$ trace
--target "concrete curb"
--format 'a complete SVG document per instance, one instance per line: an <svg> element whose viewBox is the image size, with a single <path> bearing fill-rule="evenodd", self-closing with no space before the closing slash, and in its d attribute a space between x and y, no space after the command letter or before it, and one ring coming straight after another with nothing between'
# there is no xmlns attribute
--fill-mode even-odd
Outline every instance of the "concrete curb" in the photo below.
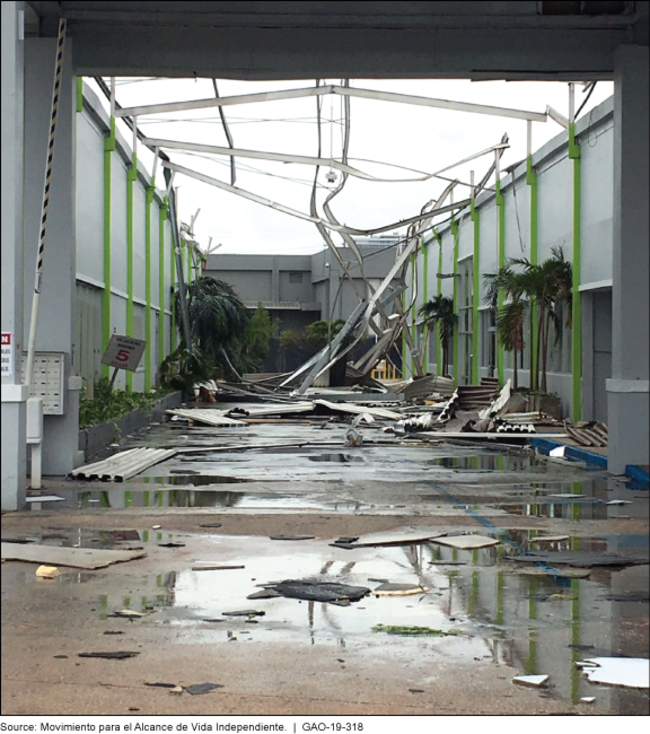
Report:
<svg viewBox="0 0 650 734"><path fill-rule="evenodd" d="M160 399L150 411L142 408L134 410L115 420L82 429L79 433L79 451L83 453L86 461L92 458L122 437L132 433L148 425L153 421L164 420L166 409L179 407L182 403L182 392L175 392Z"/></svg>
<svg viewBox="0 0 650 734"><path fill-rule="evenodd" d="M627 465L625 471L626 475L636 482L643 485L646 488L650 489L650 473L638 465Z"/></svg>
<svg viewBox="0 0 650 734"><path fill-rule="evenodd" d="M560 441L556 441L549 439L537 439L533 438L528 441L528 444L539 450L543 454L548 455L552 449L563 446L567 446L565 454L567 458L577 461L581 461L606 469L608 465L608 457L588 450L584 448L565 444Z"/></svg>

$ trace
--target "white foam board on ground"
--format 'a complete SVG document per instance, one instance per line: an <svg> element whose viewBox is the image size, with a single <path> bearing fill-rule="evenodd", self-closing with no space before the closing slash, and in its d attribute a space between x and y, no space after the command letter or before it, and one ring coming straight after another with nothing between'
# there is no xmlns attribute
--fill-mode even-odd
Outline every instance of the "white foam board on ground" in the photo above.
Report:
<svg viewBox="0 0 650 734"><path fill-rule="evenodd" d="M116 563L131 561L146 555L144 551L109 550L65 547L33 544L27 545L12 543L1 543L1 556L3 560L8 560L28 562L57 566L62 566L87 569L103 568Z"/></svg>

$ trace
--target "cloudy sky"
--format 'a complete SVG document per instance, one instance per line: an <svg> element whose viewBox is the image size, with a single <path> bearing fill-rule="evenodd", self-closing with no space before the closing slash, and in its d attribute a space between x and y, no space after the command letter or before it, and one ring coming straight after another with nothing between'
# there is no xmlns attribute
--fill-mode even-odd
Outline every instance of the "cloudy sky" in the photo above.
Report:
<svg viewBox="0 0 650 734"><path fill-rule="evenodd" d="M511 144L502 158L502 169L526 156L526 121L365 99L352 98L349 164L380 178L410 178L432 173L498 143L505 132ZM323 243L314 225L178 174L173 181L178 190L181 220L188 222L197 209L201 210L194 227L197 240L205 249L211 236L213 246L221 244L220 252L309 254L323 248ZM317 156L316 98L307 98L223 107L236 148ZM568 84L548 82L477 82L450 80L349 80L354 87L544 112L548 104L568 117ZM427 202L438 197L447 183L433 178L425 182L379 183L349 177L344 190L330 203L335 216L346 225L361 229L377 228L416 215ZM237 187L308 214L314 170L311 166L239 158L237 162ZM138 127L150 137L227 146L225 134L216 108L139 116ZM116 80L116 99L123 107L215 97L211 80ZM342 143L342 97L329 95L322 97L322 157L340 158ZM166 151L173 162L230 183L229 158ZM218 80L219 95L226 96L314 86L314 80L286 82L249 82ZM492 161L488 155L443 174L469 183L471 169L480 180ZM558 134L567 134L556 122L533 123L533 151ZM613 93L613 83L599 82L580 116L584 116ZM321 168L319 179L319 206L332 188L325 178L328 169ZM151 172L153 155L141 148L138 154ZM576 89L576 109L582 104L585 95L580 84ZM456 187L456 200L468 197L468 188ZM132 135L124 126L121 131L129 141ZM157 186L163 186L162 173L158 173ZM339 79L325 82L339 85ZM404 228L393 229L403 235Z"/></svg>

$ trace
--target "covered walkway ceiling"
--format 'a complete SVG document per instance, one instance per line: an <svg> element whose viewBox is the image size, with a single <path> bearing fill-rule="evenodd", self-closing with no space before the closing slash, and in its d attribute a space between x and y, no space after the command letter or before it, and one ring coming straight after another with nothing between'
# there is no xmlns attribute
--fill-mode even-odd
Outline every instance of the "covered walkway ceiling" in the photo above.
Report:
<svg viewBox="0 0 650 734"><path fill-rule="evenodd" d="M27 27L41 35L55 35L59 16L69 20L69 34L74 40L74 62L78 75L143 75L181 77L193 76L263 80L319 78L434 78L586 80L612 78L615 47L626 43L648 45L648 2L635 2L346 2L31 2Z"/></svg>

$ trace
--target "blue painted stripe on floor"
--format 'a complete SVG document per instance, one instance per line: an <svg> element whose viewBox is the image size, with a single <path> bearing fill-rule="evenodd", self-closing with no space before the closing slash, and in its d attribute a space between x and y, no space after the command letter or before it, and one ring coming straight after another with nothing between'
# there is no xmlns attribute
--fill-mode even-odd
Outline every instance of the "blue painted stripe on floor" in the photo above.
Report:
<svg viewBox="0 0 650 734"><path fill-rule="evenodd" d="M464 507L465 513L477 520L481 525L497 535L501 536L522 555L528 555L528 552L513 538L505 531L497 526L490 520L475 509L465 506L463 501L438 485L435 485L436 490L456 504ZM571 578L562 575L561 571L547 562L541 560L534 563L540 568L556 583L561 586L570 586Z"/></svg>

